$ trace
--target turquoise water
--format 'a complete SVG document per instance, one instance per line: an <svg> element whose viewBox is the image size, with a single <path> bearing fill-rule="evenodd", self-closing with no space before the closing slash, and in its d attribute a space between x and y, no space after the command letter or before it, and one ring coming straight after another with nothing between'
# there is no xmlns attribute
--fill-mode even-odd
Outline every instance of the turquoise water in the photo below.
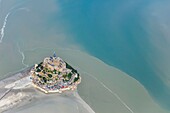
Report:
<svg viewBox="0 0 170 113"><path fill-rule="evenodd" d="M170 94L169 73L168 66L170 66L170 62L168 61L170 54L167 54L170 48L169 45L169 41L166 37L170 36L166 30L169 29L168 20L164 22L165 18L170 16L168 13L169 9L168 1L165 0L160 2L155 0L122 0L118 1L114 0L109 0L105 1L101 0L96 1L94 0L72 0L70 1L56 1L60 9L60 17L58 17L58 14L54 15L52 23L54 23L56 18L63 18L63 23L67 23L67 29L66 33L72 34L74 38L73 39L82 45L88 52L104 61L105 62L122 70L130 75L142 83L147 89L152 96L160 103L165 107L170 108L170 103L169 98ZM162 25L168 28L162 30Z"/></svg>
<svg viewBox="0 0 170 113"><path fill-rule="evenodd" d="M167 0L158 1L160 0L106 0L108 1L100 0L49 0L48 2L44 0L8 0L10 1L0 0L0 27L1 29L9 12L5 29L5 34L0 45L0 63L2 67L0 70L2 75L7 72L21 69L25 64L21 60L25 60L22 54L22 51L26 51L30 49L38 47L49 48L54 48L61 47L74 49L76 45L80 46L82 50L86 51L108 64L113 66L127 73L144 85L154 99L164 107L170 108L170 103L169 99L170 93L170 78L169 74L170 60L169 61L170 55L169 51L170 49L170 42L169 35L170 26L169 22L170 18L169 11L170 10L169 6L170 2ZM19 47L21 50L18 54ZM39 7L38 4L42 4Z"/></svg>

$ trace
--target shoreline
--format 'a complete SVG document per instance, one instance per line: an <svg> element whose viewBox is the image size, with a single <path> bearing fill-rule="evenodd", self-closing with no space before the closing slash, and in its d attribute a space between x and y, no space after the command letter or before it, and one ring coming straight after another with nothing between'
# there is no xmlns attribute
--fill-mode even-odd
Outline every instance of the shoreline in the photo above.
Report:
<svg viewBox="0 0 170 113"><path fill-rule="evenodd" d="M82 84L78 87L80 88L78 91L81 96L85 101L87 103L97 112L102 113L106 111L106 110L110 113L114 110L116 112L129 113L128 109L124 106L118 98L119 98L135 112L137 112L144 113L143 109L146 109L146 112L151 113L168 113L170 112L166 110L161 108L151 97L148 93L147 91L137 80L133 79L125 73L111 66L109 66L103 62L100 61L96 58L85 53L78 51L80 52L74 51L60 51L57 49L61 54L61 58L62 57L72 65L73 65L74 68L76 65L78 70L82 76ZM36 62L36 60L32 59L31 60L32 62ZM33 55L29 53L28 58L30 54L30 58ZM93 68L89 67L90 64ZM44 52L48 52L49 50L47 51L42 51ZM95 90L95 92L93 88L97 89ZM88 84L86 83L88 80ZM105 103L102 102L105 101ZM133 92L136 91L135 93Z"/></svg>
<svg viewBox="0 0 170 113"><path fill-rule="evenodd" d="M30 76L28 74L31 69L33 66L29 67L21 71L16 72L12 74L10 74L5 77L1 79L0 80L0 88L4 86L4 85L10 83L8 82L13 82L25 77Z"/></svg>
<svg viewBox="0 0 170 113"><path fill-rule="evenodd" d="M78 102L82 104L84 108L86 108L89 113L95 113L91 107L82 99L78 93L79 92L74 92L74 96L78 99Z"/></svg>
<svg viewBox="0 0 170 113"><path fill-rule="evenodd" d="M5 77L7 78L1 80L0 83L0 112L9 112L13 109L18 109L16 108L21 107L27 104L33 102L30 100L36 100L36 98L39 98L47 96L47 97L51 95L55 95L54 93L52 94L45 94L37 90L31 83L32 82L28 80L29 74L29 69L30 71L31 67L29 67L24 70L20 72L14 74L9 77ZM72 95L76 98L77 98L79 104L80 104L90 113L95 113L86 102L82 99L81 98L78 93L76 89L75 91L66 91L66 93L63 93L63 95L71 94ZM58 94L61 95L62 95L62 94Z"/></svg>

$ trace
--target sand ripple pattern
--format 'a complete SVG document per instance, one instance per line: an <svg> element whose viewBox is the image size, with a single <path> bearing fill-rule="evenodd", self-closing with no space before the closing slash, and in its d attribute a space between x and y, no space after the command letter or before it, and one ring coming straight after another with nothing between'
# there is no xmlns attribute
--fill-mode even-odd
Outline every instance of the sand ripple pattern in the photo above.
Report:
<svg viewBox="0 0 170 113"><path fill-rule="evenodd" d="M83 71L84 73L88 75L94 79L98 82L112 94L126 107L131 113L134 113L134 111L122 100L118 94L114 92L109 88L102 82L96 78L96 77L91 74L87 72Z"/></svg>

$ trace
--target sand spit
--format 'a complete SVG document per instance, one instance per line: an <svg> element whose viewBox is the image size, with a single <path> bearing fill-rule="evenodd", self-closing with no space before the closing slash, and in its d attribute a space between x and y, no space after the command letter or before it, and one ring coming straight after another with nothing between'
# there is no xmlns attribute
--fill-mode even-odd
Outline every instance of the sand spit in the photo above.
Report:
<svg viewBox="0 0 170 113"><path fill-rule="evenodd" d="M57 93L58 94L50 94L46 95L41 93L42 94L38 94L38 95L33 101L29 103L24 105L24 106L17 108L15 108L11 111L5 113L9 113L40 113L38 112L45 113L78 113L95 113L90 107L89 105L82 100L77 92L78 91L67 91L61 94Z"/></svg>
<svg viewBox="0 0 170 113"><path fill-rule="evenodd" d="M6 94L7 97L4 97L4 98L0 100L0 111L1 113L10 109L16 106L22 105L21 104L21 102L26 102L27 99L27 101L32 98L31 96L27 94L22 92L17 92L19 93L14 94L16 93L12 93L7 96Z"/></svg>
<svg viewBox="0 0 170 113"><path fill-rule="evenodd" d="M30 71L30 69L33 67L30 67L22 71L18 72L14 74L7 75L6 78L0 80L0 88L4 88L5 86L11 84L9 83L13 83L17 81L22 79L23 78L28 77L28 75Z"/></svg>
<svg viewBox="0 0 170 113"><path fill-rule="evenodd" d="M22 90L26 88L28 88L28 86L31 86L31 82L28 75L29 75L29 72L30 68L28 68L25 70L20 72L13 75L13 77L11 74L9 78L4 79L0 81L0 112L2 112L14 107L14 106L18 105L21 101L26 100L30 97L32 96L27 94L21 91Z"/></svg>

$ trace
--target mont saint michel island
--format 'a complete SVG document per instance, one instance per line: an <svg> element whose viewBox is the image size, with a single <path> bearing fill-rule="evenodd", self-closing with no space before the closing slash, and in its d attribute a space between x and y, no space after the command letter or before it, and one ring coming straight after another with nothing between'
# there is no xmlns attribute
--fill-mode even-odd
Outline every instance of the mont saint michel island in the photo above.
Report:
<svg viewBox="0 0 170 113"><path fill-rule="evenodd" d="M31 69L30 74L30 79L32 79L32 83L34 87L40 90L45 93L55 93L57 92L62 93L63 91L70 90L74 90L76 89L78 84L81 82L81 78L78 72L66 62L64 61L59 57L58 58L54 52L54 55L49 57L46 57L43 62L39 63L40 64L35 64L33 68Z"/></svg>
<svg viewBox="0 0 170 113"><path fill-rule="evenodd" d="M56 57L55 51L53 55L54 56L47 57L41 62L16 73L10 75L6 78L0 80L0 113L16 108L19 106L23 106L30 103L38 102L40 97L41 98L45 98L50 100L50 98L54 98L57 96L58 100L55 101L64 101L66 98L62 98L62 94L67 95L67 97L72 99L74 97L79 100L79 102L84 105L88 107L85 107L91 110L89 106L80 98L77 92L77 85L81 83L81 79L80 75L76 69L75 69L61 58L57 56ZM60 96L59 94L55 95L46 95L53 93L60 93Z"/></svg>
<svg viewBox="0 0 170 113"><path fill-rule="evenodd" d="M170 113L170 12L170 0L0 0L0 113Z"/></svg>

